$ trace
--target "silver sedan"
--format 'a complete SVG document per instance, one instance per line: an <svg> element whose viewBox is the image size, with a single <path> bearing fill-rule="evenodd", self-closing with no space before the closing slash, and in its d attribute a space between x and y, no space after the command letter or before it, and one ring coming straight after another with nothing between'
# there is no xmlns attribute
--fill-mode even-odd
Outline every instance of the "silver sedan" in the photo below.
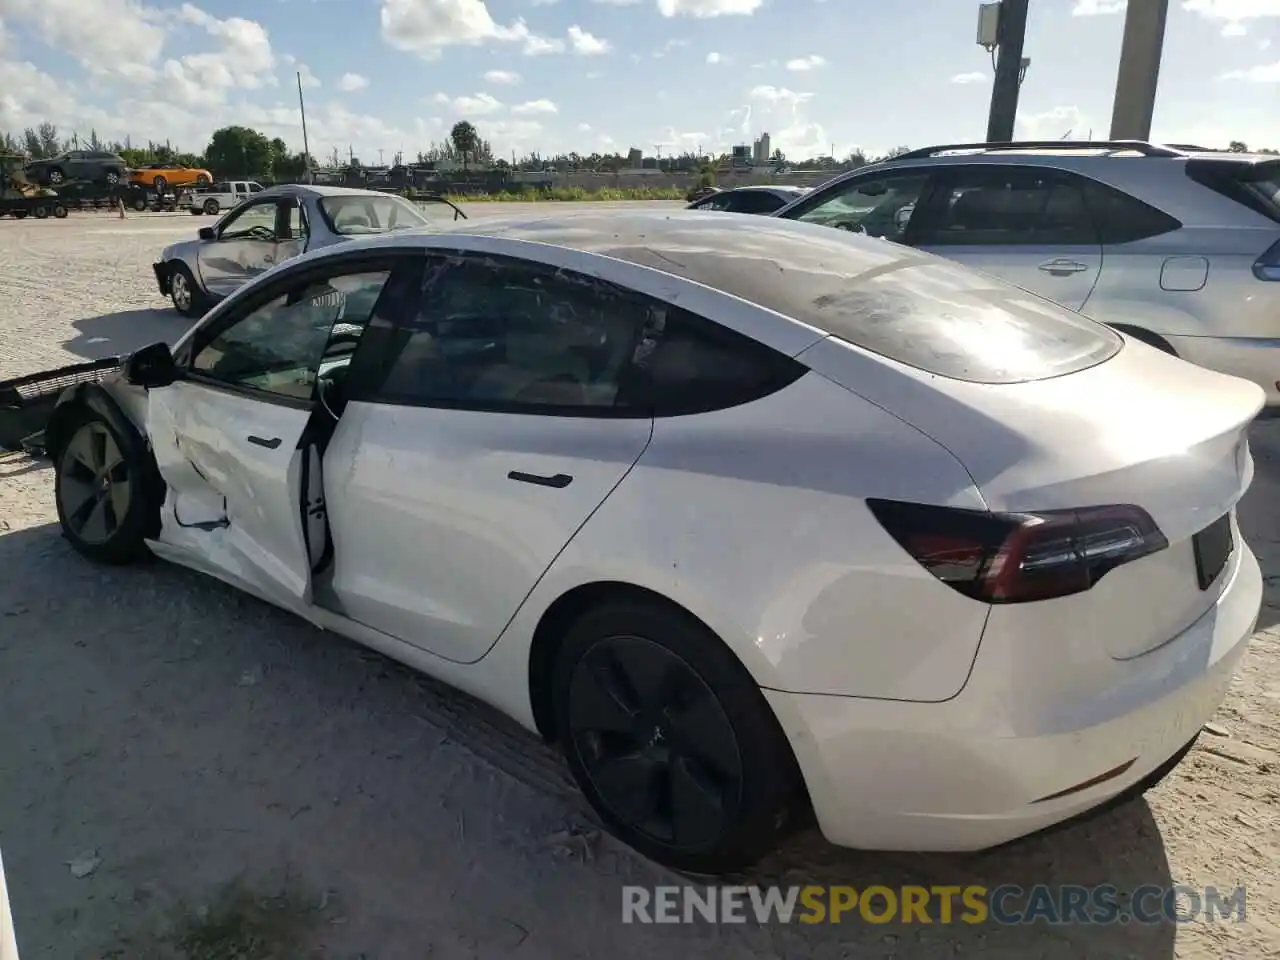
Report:
<svg viewBox="0 0 1280 960"><path fill-rule="evenodd" d="M171 299L177 312L185 316L198 316L255 277L279 263L310 251L359 237L428 226L435 222L466 219L464 212L444 198L434 198L426 204L414 204L394 194L347 188L304 185L283 185L264 190L228 212L214 225L200 228L196 238L167 246L153 267L160 292Z"/></svg>

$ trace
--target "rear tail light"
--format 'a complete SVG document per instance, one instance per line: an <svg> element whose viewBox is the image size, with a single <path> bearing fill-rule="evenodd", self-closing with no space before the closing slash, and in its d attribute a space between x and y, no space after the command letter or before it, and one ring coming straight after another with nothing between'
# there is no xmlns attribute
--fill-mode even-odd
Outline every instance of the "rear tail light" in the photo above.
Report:
<svg viewBox="0 0 1280 960"><path fill-rule="evenodd" d="M1280 240L1259 257L1253 265L1253 273L1258 279L1266 281L1280 281Z"/></svg>
<svg viewBox="0 0 1280 960"><path fill-rule="evenodd" d="M964 595L986 603L1016 603L1060 597L1086 591L1112 569L1168 547L1168 541L1145 510L1133 505L1111 505L1033 513L1001 514L878 499L867 500L871 512L893 539L934 576Z"/></svg>

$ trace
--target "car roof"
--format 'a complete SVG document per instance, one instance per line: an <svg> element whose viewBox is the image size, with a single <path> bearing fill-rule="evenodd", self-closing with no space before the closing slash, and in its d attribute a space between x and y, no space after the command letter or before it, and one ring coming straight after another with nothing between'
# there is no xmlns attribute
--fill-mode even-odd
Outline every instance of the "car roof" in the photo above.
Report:
<svg viewBox="0 0 1280 960"><path fill-rule="evenodd" d="M728 188L720 192L754 192L795 193L797 194L806 192L807 188L793 185L755 184L751 185L745 185Z"/></svg>
<svg viewBox="0 0 1280 960"><path fill-rule="evenodd" d="M355 196L373 196L377 197L396 196L380 191L342 187L307 184L281 184L266 188L257 195L258 197L279 195L283 196L323 198L328 197ZM234 182L229 180L219 182Z"/></svg>
<svg viewBox="0 0 1280 960"><path fill-rule="evenodd" d="M684 209L660 211L622 211L571 213L528 217L481 217L448 225L382 234L305 254L296 262L345 255L358 244L365 249L420 247L449 251L451 236L484 237L514 242L484 252L540 259L534 245L549 245L649 268L695 282L765 308L826 334L865 306L855 291L861 281L886 280L903 298L915 298L911 285L886 276L909 267L933 268L934 284L959 292L990 288L992 280L926 253L878 239L800 221Z"/></svg>

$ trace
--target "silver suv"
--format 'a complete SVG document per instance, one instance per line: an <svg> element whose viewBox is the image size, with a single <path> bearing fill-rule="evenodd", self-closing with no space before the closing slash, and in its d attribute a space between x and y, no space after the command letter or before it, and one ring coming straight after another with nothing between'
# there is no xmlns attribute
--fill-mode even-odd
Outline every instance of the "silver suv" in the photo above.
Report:
<svg viewBox="0 0 1280 960"><path fill-rule="evenodd" d="M863 232L930 251L981 270L1078 311L1196 364L1255 381L1266 390L1270 416L1280 411L1280 156L1219 152L1130 141L1086 142L1047 141L1000 144L958 144L924 148L838 177L778 211L778 216Z"/></svg>

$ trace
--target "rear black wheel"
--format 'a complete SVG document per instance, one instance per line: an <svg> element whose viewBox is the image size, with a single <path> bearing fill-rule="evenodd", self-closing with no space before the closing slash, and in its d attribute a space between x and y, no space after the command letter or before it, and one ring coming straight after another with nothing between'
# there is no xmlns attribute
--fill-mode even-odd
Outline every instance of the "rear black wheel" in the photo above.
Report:
<svg viewBox="0 0 1280 960"><path fill-rule="evenodd" d="M745 868L773 849L792 818L801 794L795 762L781 730L754 680L720 640L692 618L657 603L627 601L588 611L570 630L557 661L555 687L559 735L574 776L589 801L614 833L648 857L679 870L716 875Z"/></svg>
<svg viewBox="0 0 1280 960"><path fill-rule="evenodd" d="M120 565L150 556L144 540L153 535L158 519L158 505L153 500L148 480L149 456L137 436L123 436L107 420L87 408L70 428L67 441L56 454L55 489L56 508L63 534L78 552L97 561Z"/></svg>

